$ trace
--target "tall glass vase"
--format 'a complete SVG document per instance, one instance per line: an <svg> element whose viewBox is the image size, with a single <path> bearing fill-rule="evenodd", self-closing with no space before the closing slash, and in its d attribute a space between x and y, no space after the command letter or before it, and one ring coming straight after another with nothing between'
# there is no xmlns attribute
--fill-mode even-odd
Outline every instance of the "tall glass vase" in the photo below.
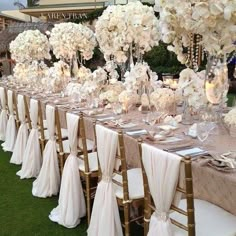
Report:
<svg viewBox="0 0 236 236"><path fill-rule="evenodd" d="M227 95L229 87L228 76L228 72L226 60L226 57L220 57L209 55L206 70L206 74L205 89L207 100L213 105L219 105L221 106L225 104L227 100Z"/></svg>
<svg viewBox="0 0 236 236"><path fill-rule="evenodd" d="M190 125L193 124L194 120L193 122L193 116L192 107L190 106L189 105L188 101L185 100L183 104L183 112L182 123L186 125Z"/></svg>
<svg viewBox="0 0 236 236"><path fill-rule="evenodd" d="M205 91L207 99L211 105L211 112L210 116L215 117L215 121L218 123L221 123L222 113L222 109L226 106L228 89L229 89L228 75L228 71L226 59L226 56L215 56L209 55L207 64L206 69Z"/></svg>

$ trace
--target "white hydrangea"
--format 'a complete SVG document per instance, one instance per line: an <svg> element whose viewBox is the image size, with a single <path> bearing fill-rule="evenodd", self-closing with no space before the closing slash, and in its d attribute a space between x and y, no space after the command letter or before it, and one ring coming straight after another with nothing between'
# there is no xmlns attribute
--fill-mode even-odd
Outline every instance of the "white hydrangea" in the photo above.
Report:
<svg viewBox="0 0 236 236"><path fill-rule="evenodd" d="M38 30L28 30L19 34L10 44L10 50L12 59L13 59L17 62L21 63L26 62L30 62L36 60L51 59L50 52L49 54L50 48L48 38Z"/></svg>
<svg viewBox="0 0 236 236"><path fill-rule="evenodd" d="M224 118L225 123L230 126L236 126L236 108L234 108L226 114Z"/></svg>
<svg viewBox="0 0 236 236"><path fill-rule="evenodd" d="M80 52L82 59L87 60L91 59L93 55L93 51L97 44L95 36L92 30L88 28L88 27L81 24L77 24L69 22L64 23L56 24L52 31L50 35L50 39L49 40L52 47L54 53L57 58L64 58L68 60L70 60L76 53L78 51Z"/></svg>
<svg viewBox="0 0 236 236"><path fill-rule="evenodd" d="M156 88L155 91L150 94L150 103L155 106L157 110L163 110L161 111L167 110L174 104L175 100L175 96L173 90L166 88Z"/></svg>

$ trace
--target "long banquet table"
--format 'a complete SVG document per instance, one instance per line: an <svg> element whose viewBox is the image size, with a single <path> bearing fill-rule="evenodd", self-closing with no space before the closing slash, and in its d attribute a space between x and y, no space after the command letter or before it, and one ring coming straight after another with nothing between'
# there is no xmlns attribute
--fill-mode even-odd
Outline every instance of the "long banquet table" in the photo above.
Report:
<svg viewBox="0 0 236 236"><path fill-rule="evenodd" d="M194 195L195 198L206 200L221 207L235 215L236 215L236 172L225 172L217 170L207 165L207 160L202 158L198 158L192 162ZM236 138L231 138L225 130L218 129L218 134L210 135L210 140L209 144L206 144L205 149L210 152L219 153L229 152L229 150L236 151ZM69 106L58 105L62 100L65 101L65 98L47 96L40 94L33 94L28 91L17 89L13 87L9 87L17 93L27 95L29 98L32 97L41 101L41 104L52 104L59 107L58 108L60 116L61 125L66 128L65 116L66 112L79 113L79 110L73 109ZM131 168L136 167L140 167L140 161L138 147L138 142L137 138L129 136L124 134L127 163ZM147 116L136 109L122 116L122 119L130 119L138 125L138 128L142 128L148 130L154 129L150 125L146 125L142 120ZM93 115L89 115L85 113L85 126L87 138L92 140L94 139L93 128L93 121L97 117ZM143 142L147 142L161 149L168 148L167 144L164 145L159 142L153 142L145 138ZM186 125L180 125L179 129L175 132L180 135L190 127ZM190 141L193 146L199 146L200 144L197 139L191 139ZM113 112L110 110L104 110L108 117ZM68 105L70 102L69 97L68 99ZM0 86L4 86L4 84L0 84Z"/></svg>

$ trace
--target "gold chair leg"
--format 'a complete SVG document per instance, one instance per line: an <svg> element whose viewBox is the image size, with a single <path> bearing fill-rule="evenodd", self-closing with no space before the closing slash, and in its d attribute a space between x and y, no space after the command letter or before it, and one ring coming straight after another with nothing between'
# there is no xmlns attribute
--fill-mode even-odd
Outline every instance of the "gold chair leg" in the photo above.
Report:
<svg viewBox="0 0 236 236"><path fill-rule="evenodd" d="M64 153L59 153L59 166L61 177L62 175L64 164Z"/></svg>
<svg viewBox="0 0 236 236"><path fill-rule="evenodd" d="M91 212L91 195L90 182L90 178L87 174L86 179L86 194L87 210L87 221L88 225L90 224Z"/></svg>
<svg viewBox="0 0 236 236"><path fill-rule="evenodd" d="M40 142L41 146L40 144L41 149L41 153L43 156L44 147L45 149L45 144L46 140L40 139Z"/></svg>
<svg viewBox="0 0 236 236"><path fill-rule="evenodd" d="M124 218L125 232L125 236L130 236L130 203L125 203L124 206Z"/></svg>

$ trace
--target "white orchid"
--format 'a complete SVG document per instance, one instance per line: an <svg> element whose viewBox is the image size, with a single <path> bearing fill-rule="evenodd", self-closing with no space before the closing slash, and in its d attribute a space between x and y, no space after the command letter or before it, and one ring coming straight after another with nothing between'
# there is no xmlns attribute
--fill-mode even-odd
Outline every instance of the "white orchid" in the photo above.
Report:
<svg viewBox="0 0 236 236"><path fill-rule="evenodd" d="M178 85L179 87L177 92L178 94L182 93L183 99L188 102L188 105L193 108L198 109L202 106L208 103L207 102L204 86L205 72L206 71L202 71L197 73L192 70L188 68L183 70L180 74L179 82Z"/></svg>
<svg viewBox="0 0 236 236"><path fill-rule="evenodd" d="M123 63L127 61L130 50L143 54L151 49L153 46L158 45L159 39L160 38L158 30L158 21L154 14L153 8L144 5L140 2L132 2L125 5L120 5L110 6L104 11L102 15L98 20L95 27L97 40L106 60L110 60L111 57L114 57L114 60L119 63Z"/></svg>
<svg viewBox="0 0 236 236"><path fill-rule="evenodd" d="M201 43L206 50L212 55L223 55L226 53L230 53L236 49L233 44L236 40L236 0L174 0L166 0L164 1L157 1L156 9L160 11L160 26L162 39L165 43L172 44L172 46L167 48L176 53L179 61L182 63L186 63L187 57L183 53L183 47L190 47L190 34L199 34L203 37Z"/></svg>

